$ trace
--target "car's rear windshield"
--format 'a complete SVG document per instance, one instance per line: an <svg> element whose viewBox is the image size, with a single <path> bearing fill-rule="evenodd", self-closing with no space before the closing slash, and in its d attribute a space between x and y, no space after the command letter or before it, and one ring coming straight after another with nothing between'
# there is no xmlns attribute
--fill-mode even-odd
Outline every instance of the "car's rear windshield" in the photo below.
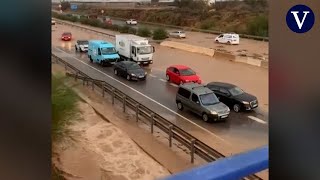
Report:
<svg viewBox="0 0 320 180"><path fill-rule="evenodd" d="M188 68L189 69L180 69L179 72L180 70L180 75L183 76L191 76L196 74L192 69Z"/></svg>
<svg viewBox="0 0 320 180"><path fill-rule="evenodd" d="M213 93L207 93L209 94L204 94L200 95L200 99L202 104L206 106L208 105L212 105L216 104L220 102L216 95Z"/></svg>
<svg viewBox="0 0 320 180"><path fill-rule="evenodd" d="M67 33L63 33L63 35L71 35L71 33L65 32Z"/></svg>
<svg viewBox="0 0 320 180"><path fill-rule="evenodd" d="M82 45L86 45L90 42L86 41L78 41L78 44Z"/></svg>

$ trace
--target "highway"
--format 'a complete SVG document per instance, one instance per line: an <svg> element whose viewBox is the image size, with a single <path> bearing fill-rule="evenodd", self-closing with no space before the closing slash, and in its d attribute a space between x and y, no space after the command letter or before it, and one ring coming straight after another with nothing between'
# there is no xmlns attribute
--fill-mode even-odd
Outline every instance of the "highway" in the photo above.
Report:
<svg viewBox="0 0 320 180"><path fill-rule="evenodd" d="M74 43L76 39L103 39L113 42L113 39L109 39L103 36L64 25L57 25L53 28L52 35L52 52L88 74L93 78L104 80L121 90L166 118L191 133L205 142L211 144L225 144L232 149L232 152L240 152L264 145L268 143L268 117L265 105L269 103L267 94L268 88L267 70L226 61L215 60L209 57L155 45L156 51L154 58L154 64L149 67L145 67L148 73L147 81L143 82L130 82L120 77L114 76L112 67L102 67L96 64L90 63L85 53L79 53L74 51ZM238 84L239 86L256 95L260 101L261 107L255 111L251 112L231 113L227 121L219 123L205 123L197 116L186 111L180 111L176 108L175 97L177 90L177 86L165 81L165 68L172 64L184 64L189 66L196 70L205 82L216 81L225 81ZM69 31L73 33L74 40L70 42L61 42L60 37L63 31Z"/></svg>

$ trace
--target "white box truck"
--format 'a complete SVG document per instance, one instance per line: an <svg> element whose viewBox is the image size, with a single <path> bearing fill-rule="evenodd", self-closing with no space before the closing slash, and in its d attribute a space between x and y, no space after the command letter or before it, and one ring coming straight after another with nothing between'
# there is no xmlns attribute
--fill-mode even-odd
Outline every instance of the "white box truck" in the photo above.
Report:
<svg viewBox="0 0 320 180"><path fill-rule="evenodd" d="M135 62L139 64L144 64L148 65L153 63L153 53L155 52L155 48L151 45L149 44L148 39L134 35L128 34L119 34L121 35L116 35L116 49L121 58L125 60L130 60Z"/></svg>

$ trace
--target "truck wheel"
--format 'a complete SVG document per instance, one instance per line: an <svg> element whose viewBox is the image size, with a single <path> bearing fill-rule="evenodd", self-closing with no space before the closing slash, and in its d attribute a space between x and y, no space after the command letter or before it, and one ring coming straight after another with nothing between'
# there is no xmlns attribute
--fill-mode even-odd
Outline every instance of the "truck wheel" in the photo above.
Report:
<svg viewBox="0 0 320 180"><path fill-rule="evenodd" d="M89 56L90 62L93 63L93 60L91 56Z"/></svg>
<svg viewBox="0 0 320 180"><path fill-rule="evenodd" d="M75 51L78 51L78 49L76 45L75 47Z"/></svg>

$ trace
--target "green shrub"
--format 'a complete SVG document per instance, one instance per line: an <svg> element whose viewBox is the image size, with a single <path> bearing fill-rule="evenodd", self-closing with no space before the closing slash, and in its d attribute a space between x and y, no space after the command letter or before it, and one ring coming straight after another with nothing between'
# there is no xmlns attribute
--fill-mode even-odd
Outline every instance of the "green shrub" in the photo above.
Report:
<svg viewBox="0 0 320 180"><path fill-rule="evenodd" d="M249 23L247 27L248 33L249 34L258 36L262 36L267 37L268 35L268 21L267 16L263 15L262 16L258 16L256 17L250 22Z"/></svg>
<svg viewBox="0 0 320 180"><path fill-rule="evenodd" d="M111 30L115 31L119 31L120 26L115 24L114 24L112 25L111 26Z"/></svg>
<svg viewBox="0 0 320 180"><path fill-rule="evenodd" d="M134 28L130 27L128 31L129 34L136 34L137 32L138 31Z"/></svg>
<svg viewBox="0 0 320 180"><path fill-rule="evenodd" d="M201 22L200 27L201 29L205 29L206 30L211 28L215 26L214 21L210 20L205 20Z"/></svg>
<svg viewBox="0 0 320 180"><path fill-rule="evenodd" d="M126 25L124 26L120 26L119 31L121 33L128 33L130 27Z"/></svg>
<svg viewBox="0 0 320 180"><path fill-rule="evenodd" d="M139 27L137 33L139 36L146 37L150 37L151 36L151 32L148 28L144 27L140 28Z"/></svg>
<svg viewBox="0 0 320 180"><path fill-rule="evenodd" d="M158 28L154 30L153 33L153 39L156 40L161 40L166 39L168 35L167 31L163 28Z"/></svg>

